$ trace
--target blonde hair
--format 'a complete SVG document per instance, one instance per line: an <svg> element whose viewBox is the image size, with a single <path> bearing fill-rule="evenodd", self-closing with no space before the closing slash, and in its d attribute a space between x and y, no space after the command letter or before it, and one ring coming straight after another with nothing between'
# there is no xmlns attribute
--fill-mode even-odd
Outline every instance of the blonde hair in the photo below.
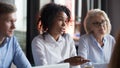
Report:
<svg viewBox="0 0 120 68"><path fill-rule="evenodd" d="M91 28L91 22L92 24L91 19L97 16L98 15L102 15L105 19L107 24L105 25L107 25L107 29L106 34L109 34L111 30L111 26L110 21L107 15L103 10L97 9L93 9L89 11L88 12L84 20L84 28L87 34L90 34L92 32L90 26Z"/></svg>
<svg viewBox="0 0 120 68"><path fill-rule="evenodd" d="M110 62L108 66L108 68L120 68L120 31L118 35L116 38L116 43L111 57Z"/></svg>

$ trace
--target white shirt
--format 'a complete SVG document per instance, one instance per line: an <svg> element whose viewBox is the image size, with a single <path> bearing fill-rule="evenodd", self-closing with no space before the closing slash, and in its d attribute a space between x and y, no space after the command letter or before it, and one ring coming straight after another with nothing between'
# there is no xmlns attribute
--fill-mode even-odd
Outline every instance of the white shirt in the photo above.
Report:
<svg viewBox="0 0 120 68"><path fill-rule="evenodd" d="M71 57L76 56L76 51L74 42L72 38L67 34L63 35L65 36L60 36L57 42L50 34L46 34L48 35L45 35L45 39L44 40L42 35L39 35L37 36L33 39L32 44L32 51L35 64L35 65L39 66L37 65L46 65L59 63L63 61L63 60Z"/></svg>
<svg viewBox="0 0 120 68"><path fill-rule="evenodd" d="M100 45L96 40L92 34L87 34L82 36L81 37L79 42L78 51L78 55L90 60L93 64L104 64L109 63L110 58L112 53L115 42L115 40L113 36L109 35L104 36L104 37L103 41L104 45L102 48Z"/></svg>

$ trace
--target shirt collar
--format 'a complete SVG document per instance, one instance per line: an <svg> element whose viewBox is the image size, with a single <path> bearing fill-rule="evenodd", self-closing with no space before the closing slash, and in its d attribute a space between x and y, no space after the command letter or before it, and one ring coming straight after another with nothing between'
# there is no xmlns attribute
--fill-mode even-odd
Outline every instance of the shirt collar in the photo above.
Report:
<svg viewBox="0 0 120 68"><path fill-rule="evenodd" d="M91 39L95 42L97 42L94 36L92 35L94 34L90 34ZM106 39L106 34L103 38L103 43L105 43Z"/></svg>
<svg viewBox="0 0 120 68"><path fill-rule="evenodd" d="M5 45L5 42L6 44L9 39L10 38L6 37L2 44L0 46L1 47Z"/></svg>
<svg viewBox="0 0 120 68"><path fill-rule="evenodd" d="M48 33L47 35L46 33L45 39L46 41L51 42L61 42L63 39L64 38L60 35L58 39L58 41L57 41Z"/></svg>

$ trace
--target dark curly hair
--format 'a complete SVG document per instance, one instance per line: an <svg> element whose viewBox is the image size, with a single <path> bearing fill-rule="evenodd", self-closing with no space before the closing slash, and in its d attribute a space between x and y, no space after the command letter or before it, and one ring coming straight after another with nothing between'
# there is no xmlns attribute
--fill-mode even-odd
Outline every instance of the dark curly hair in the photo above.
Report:
<svg viewBox="0 0 120 68"><path fill-rule="evenodd" d="M41 10L40 15L40 19L38 20L40 20L43 27L43 35L50 29L53 24L53 21L58 13L61 12L65 12L68 17L68 21L70 21L71 16L70 18L71 15L69 14L71 14L69 9L65 6L53 3L49 3L44 6L43 7Z"/></svg>

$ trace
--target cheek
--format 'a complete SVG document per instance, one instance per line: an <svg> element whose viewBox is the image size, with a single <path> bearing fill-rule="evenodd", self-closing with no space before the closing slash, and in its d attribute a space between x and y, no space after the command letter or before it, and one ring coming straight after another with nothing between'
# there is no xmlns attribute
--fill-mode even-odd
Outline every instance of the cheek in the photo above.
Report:
<svg viewBox="0 0 120 68"><path fill-rule="evenodd" d="M93 33L97 33L98 32L97 28L91 28L91 30Z"/></svg>
<svg viewBox="0 0 120 68"><path fill-rule="evenodd" d="M57 28L62 26L62 23L60 22L55 22L57 23L53 26Z"/></svg>
<svg viewBox="0 0 120 68"><path fill-rule="evenodd" d="M96 29L92 26L88 29L90 29L90 31L94 31Z"/></svg>
<svg viewBox="0 0 120 68"><path fill-rule="evenodd" d="M4 30L7 30L11 28L11 25L9 24L5 24L3 27Z"/></svg>
<svg viewBox="0 0 120 68"><path fill-rule="evenodd" d="M12 26L10 24L6 24L4 27L8 28Z"/></svg>
<svg viewBox="0 0 120 68"><path fill-rule="evenodd" d="M107 26L105 24L104 29L107 30Z"/></svg>
<svg viewBox="0 0 120 68"><path fill-rule="evenodd" d="M1 33L5 34L8 30L9 29L4 26L1 26L0 31Z"/></svg>
<svg viewBox="0 0 120 68"><path fill-rule="evenodd" d="M59 26L56 24L55 24L51 26L50 30L57 30Z"/></svg>

